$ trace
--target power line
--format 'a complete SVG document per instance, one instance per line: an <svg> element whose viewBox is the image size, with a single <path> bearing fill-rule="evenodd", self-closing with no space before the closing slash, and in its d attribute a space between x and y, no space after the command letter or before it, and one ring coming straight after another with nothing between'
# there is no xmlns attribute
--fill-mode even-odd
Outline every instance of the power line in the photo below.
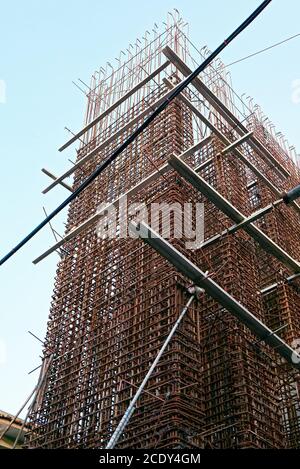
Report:
<svg viewBox="0 0 300 469"><path fill-rule="evenodd" d="M295 38L300 36L300 33L297 34L292 36L286 39L279 42L268 47L251 54L238 60L231 63L225 66L229 67L233 65L246 60L260 54L270 50L291 40Z"/></svg>

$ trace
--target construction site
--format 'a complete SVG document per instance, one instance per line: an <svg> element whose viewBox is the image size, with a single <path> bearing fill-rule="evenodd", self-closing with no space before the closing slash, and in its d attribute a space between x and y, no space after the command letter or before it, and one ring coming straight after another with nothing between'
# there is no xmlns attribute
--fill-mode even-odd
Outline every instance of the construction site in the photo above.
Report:
<svg viewBox="0 0 300 469"><path fill-rule="evenodd" d="M57 251L60 256L55 279L39 379L26 420L25 449L94 448L283 449L300 448L300 359L296 349L300 344L300 217L300 166L298 156L252 98L242 99L233 88L230 73L220 59L216 57L151 123L69 206L65 235L33 261L36 265ZM42 169L51 179L43 194L63 185L67 195L72 194L192 72L212 53L205 47L199 49L190 41L187 24L175 9L161 27L157 26L121 52L114 65L106 64L93 74L88 90L84 128L63 145L60 151L77 144L77 160L62 175L54 176L51 169ZM176 213L162 210L156 230L135 214L129 215L129 224L138 236L99 237L97 229L104 214L112 207L118 207L125 195L128 203L149 208L154 204L166 204L170 207L201 204L203 208L203 238L200 245L190 250L188 232L179 237ZM166 240L161 232L165 217L170 217L170 233ZM198 222L195 211L190 210L188 223L192 231ZM119 234L123 220L118 218L115 225Z"/></svg>

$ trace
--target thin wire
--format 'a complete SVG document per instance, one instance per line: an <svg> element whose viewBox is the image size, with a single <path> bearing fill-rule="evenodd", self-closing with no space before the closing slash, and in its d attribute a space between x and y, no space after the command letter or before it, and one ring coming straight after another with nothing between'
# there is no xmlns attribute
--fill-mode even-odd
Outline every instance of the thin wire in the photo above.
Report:
<svg viewBox="0 0 300 469"><path fill-rule="evenodd" d="M228 67L241 62L260 54L270 50L287 42L295 38L300 36L300 33L297 34L292 36L284 40L272 45L268 47L251 54L233 62L225 66Z"/></svg>

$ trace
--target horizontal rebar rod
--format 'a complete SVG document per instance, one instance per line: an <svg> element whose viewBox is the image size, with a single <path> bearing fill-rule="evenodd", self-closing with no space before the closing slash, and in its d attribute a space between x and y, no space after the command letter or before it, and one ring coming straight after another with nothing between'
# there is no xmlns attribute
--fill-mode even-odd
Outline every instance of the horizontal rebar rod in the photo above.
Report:
<svg viewBox="0 0 300 469"><path fill-rule="evenodd" d="M266 287L261 290L260 291L259 293L263 295L268 294L276 289L279 285L287 283L288 284L292 283L295 279L296 280L300 278L300 272L299 274L295 274L286 278L280 283L275 283Z"/></svg>
<svg viewBox="0 0 300 469"><path fill-rule="evenodd" d="M235 141L227 147L222 150L220 154L224 155L230 152L237 147L249 140L249 139L253 134L253 132L249 132L241 137L241 138Z"/></svg>
<svg viewBox="0 0 300 469"><path fill-rule="evenodd" d="M254 21L271 2L273 0L264 0L260 5L242 24L209 55L200 66L195 69L195 71L173 90L169 97L149 116L145 120L106 160L102 162L80 186L51 213L39 224L9 252L0 260L0 265L2 265L9 259L31 239L72 201L77 198L79 194L83 191L124 151L154 120L158 115L162 113L173 100L212 62L234 39Z"/></svg>
<svg viewBox="0 0 300 469"><path fill-rule="evenodd" d="M276 207L280 204L283 203L283 199L279 199L265 207L255 212L241 222L233 225L228 228L224 230L220 233L208 239L201 244L201 249L211 245L218 241L227 235L233 234L239 230L244 228L251 223L258 220L263 217L270 212Z"/></svg>

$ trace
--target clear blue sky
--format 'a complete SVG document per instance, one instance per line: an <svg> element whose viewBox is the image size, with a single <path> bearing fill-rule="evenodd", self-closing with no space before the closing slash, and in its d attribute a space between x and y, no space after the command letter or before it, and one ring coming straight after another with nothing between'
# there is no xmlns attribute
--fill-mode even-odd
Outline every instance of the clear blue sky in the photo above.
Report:
<svg viewBox="0 0 300 469"><path fill-rule="evenodd" d="M70 164L66 159L75 157L73 147L62 154L56 150L68 138L64 126L77 130L83 125L84 98L71 82L79 77L88 83L92 71L117 56L118 52L157 23L164 21L168 10L176 7L190 24L190 37L199 48L206 44L213 49L259 4L259 0L196 0L153 0L146 2L127 0L108 2L97 0L50 0L42 2L37 0L12 0L1 4L0 55L0 79L6 83L6 103L0 103L0 148L2 172L0 181L1 219L0 257L43 218L42 205L50 211L67 195L64 189L57 188L44 197L40 190L49 182L39 169L45 166L58 174ZM28 376L28 372L39 364L40 344L27 333L28 329L44 338L57 257L55 253L37 266L33 266L32 260L54 242L49 229L45 229L35 239L0 269L0 378L0 408L11 413L16 412L32 389L37 379L37 373ZM233 83L238 92L252 95L292 144L300 151L299 119L300 105L292 102L292 82L300 78L299 50L300 37L283 46L232 67ZM271 5L256 22L231 45L221 57L226 64L264 47L300 32L300 0L273 0ZM58 230L63 231L63 216L53 223ZM6 347L6 360L1 354L2 347Z"/></svg>

